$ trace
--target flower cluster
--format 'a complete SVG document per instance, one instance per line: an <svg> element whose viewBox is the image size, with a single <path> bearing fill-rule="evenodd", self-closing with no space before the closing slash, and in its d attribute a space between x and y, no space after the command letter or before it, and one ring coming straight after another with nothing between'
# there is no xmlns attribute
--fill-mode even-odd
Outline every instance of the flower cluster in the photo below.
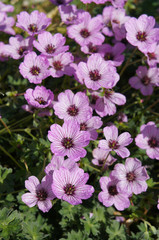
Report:
<svg viewBox="0 0 159 240"><path fill-rule="evenodd" d="M81 0L85 4L95 3L100 4L111 3L111 6L104 6L99 15L93 16L87 11L79 9L74 5L69 5L71 0L58 1L50 0L53 4L58 6L58 10L63 24L66 28L66 35L47 31L47 27L51 26L53 20L44 13L34 9L30 14L26 11L20 12L17 16L16 27L24 32L23 36L15 33L12 27L16 21L6 14L14 10L12 6L0 3L0 31L14 35L10 37L8 45L0 41L0 61L10 58L21 61L19 67L19 71L22 77L27 79L29 83L37 85L28 88L23 95L27 103L21 107L27 111L41 117L47 117L53 115L47 137L51 143L50 148L53 155L51 161L45 168L45 175L41 182L34 176L30 176L25 182L25 186L30 192L22 195L22 201L30 207L37 205L41 211L48 212L52 206L52 201L56 198L66 201L73 205L81 204L82 200L90 198L95 190L92 185L86 184L90 176L82 168L82 158L87 158L87 151L90 151L90 141L94 149L92 162L95 166L91 167L101 173L109 172L106 174L100 178L99 184L102 190L98 195L98 199L104 206L109 207L113 205L121 212L130 206L130 198L147 190L147 185L146 181L149 177L146 170L140 160L136 158L128 147L133 141L133 135L138 148L145 149L148 157L159 160L159 129L153 121L141 126L140 134L136 135L130 130L122 132L127 128L128 117L124 112L124 108L117 112L117 106L124 106L129 99L122 93L127 91L120 91L119 83L123 81L122 74L131 63L131 58L122 69L121 67L126 57L125 51L134 50L144 57L144 64L141 60L135 75L127 81L133 89L139 89L142 95L149 96L153 94L154 88L159 87L159 71L158 67L159 59L159 30L153 17L144 14L137 18L127 16L124 7L126 0ZM58 82L59 78L65 82L62 86L62 92L52 87L52 83ZM112 166L117 160L123 163L117 163L111 172ZM104 132L105 140L101 139ZM71 46L65 45L71 42ZM115 116L117 121L113 122ZM123 162L126 157L125 164Z"/></svg>

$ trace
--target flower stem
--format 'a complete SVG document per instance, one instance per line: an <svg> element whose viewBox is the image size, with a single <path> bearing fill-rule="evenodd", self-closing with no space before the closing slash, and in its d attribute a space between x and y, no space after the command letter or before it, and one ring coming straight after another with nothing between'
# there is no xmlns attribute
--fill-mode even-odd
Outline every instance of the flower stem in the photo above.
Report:
<svg viewBox="0 0 159 240"><path fill-rule="evenodd" d="M137 46L133 51L129 58L128 59L126 63L122 69L120 73L120 78L124 72L129 65L130 65L130 60L131 62L132 57L135 53L137 50Z"/></svg>
<svg viewBox="0 0 159 240"><path fill-rule="evenodd" d="M103 163L103 165L101 169L101 171L103 171L107 160L110 153L109 151Z"/></svg>

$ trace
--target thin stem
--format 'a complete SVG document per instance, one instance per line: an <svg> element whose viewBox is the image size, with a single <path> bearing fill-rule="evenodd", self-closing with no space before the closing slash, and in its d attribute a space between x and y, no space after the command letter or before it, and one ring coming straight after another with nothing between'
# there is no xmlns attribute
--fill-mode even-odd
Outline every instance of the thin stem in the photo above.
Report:
<svg viewBox="0 0 159 240"><path fill-rule="evenodd" d="M8 127L2 119L0 117L0 120L3 125L9 134L11 135L11 132Z"/></svg>
<svg viewBox="0 0 159 240"><path fill-rule="evenodd" d="M23 170L25 170L16 160L13 156L9 153L0 145L0 149L8 156L11 158L9 159L13 159L12 160L17 166Z"/></svg>
<svg viewBox="0 0 159 240"><path fill-rule="evenodd" d="M102 166L101 171L103 171L107 160L110 153L111 152L109 152L106 157L104 161Z"/></svg>
<svg viewBox="0 0 159 240"><path fill-rule="evenodd" d="M89 167L95 170L95 171L100 172L100 170L96 168L93 167L93 166L86 164L84 164L84 165Z"/></svg>

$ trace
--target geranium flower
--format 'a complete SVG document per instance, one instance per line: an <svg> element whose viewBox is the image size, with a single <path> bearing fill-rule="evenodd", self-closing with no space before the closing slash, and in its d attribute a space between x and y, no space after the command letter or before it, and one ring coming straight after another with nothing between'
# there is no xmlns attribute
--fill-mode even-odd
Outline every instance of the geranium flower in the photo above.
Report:
<svg viewBox="0 0 159 240"><path fill-rule="evenodd" d="M33 36L40 33L46 29L51 23L51 19L47 17L45 13L34 10L36 11L31 12L31 14L25 11L19 12L21 13L17 15L17 21L16 26L24 30L25 31L27 31L29 35Z"/></svg>
<svg viewBox="0 0 159 240"><path fill-rule="evenodd" d="M110 88L114 87L119 80L119 76L117 72L116 73L116 69L112 64L105 61L104 60L101 56L100 54L96 53L97 54L92 54L88 59L87 63L83 62L81 62L78 64L78 68L76 72L78 77L79 74L79 78L83 77L86 87L91 89L93 90L97 90L102 87L106 88Z"/></svg>
<svg viewBox="0 0 159 240"><path fill-rule="evenodd" d="M26 78L32 83L37 84L41 83L43 79L47 78L50 74L49 69L48 71L49 63L46 57L41 56L37 56L35 52L31 52L24 56L24 62L21 63L19 67L19 70L21 74L24 78Z"/></svg>
<svg viewBox="0 0 159 240"><path fill-rule="evenodd" d="M117 154L118 155L123 158L128 157L130 154L129 150L124 146L126 146L130 144L133 140L128 132L125 132L121 134L118 136L118 130L116 126L113 125L109 127L106 127L103 129L104 135L106 139L107 140L100 140L99 143L98 147L107 151L115 151Z"/></svg>
<svg viewBox="0 0 159 240"><path fill-rule="evenodd" d="M100 180L100 185L102 190L103 191L99 193L98 198L98 199L104 206L109 207L113 205L118 209L116 210L122 211L130 206L129 196L126 192L120 191L118 190L117 186L118 180L111 176L109 177L101 177Z"/></svg>
<svg viewBox="0 0 159 240"><path fill-rule="evenodd" d="M53 174L53 180L52 189L57 198L61 199L68 202L73 205L77 205L82 203L82 199L87 199L91 197L94 191L94 190L93 186L85 184L88 181L89 175L88 173L84 173L83 169L77 168L70 172L69 170L62 167L58 170L55 170Z"/></svg>
<svg viewBox="0 0 159 240"><path fill-rule="evenodd" d="M75 95L71 90L65 90L65 92L60 93L58 96L58 100L56 103L55 102L53 107L55 111L55 113L60 119L69 120L77 120L79 123L80 119L82 121L88 120L86 119L91 118L92 114L92 110L90 106L89 107L89 102L88 98L85 93L81 92L77 92Z"/></svg>
<svg viewBox="0 0 159 240"><path fill-rule="evenodd" d="M36 86L34 90L30 88L28 89L27 90L25 94L24 95L25 99L27 100L28 104L38 109L39 108L45 108L50 106L51 107L52 107L52 103L54 98L54 96L53 92L49 89L47 89L43 86Z"/></svg>
<svg viewBox="0 0 159 240"><path fill-rule="evenodd" d="M125 24L125 27L127 32L126 37L129 42L130 43L134 46L137 46L140 51L145 53L149 52L153 52L155 44L158 40L159 29L155 28L154 29L155 23L155 18L151 16L146 16L148 15L144 14L137 19L133 17L128 20Z"/></svg>
<svg viewBox="0 0 159 240"><path fill-rule="evenodd" d="M145 96L150 95L153 93L153 87L155 86L159 86L159 72L158 68L149 68L148 70L146 66L139 66L137 70L136 71L137 76L132 77L129 79L129 83L133 88L138 89L139 89L141 93Z"/></svg>
<svg viewBox="0 0 159 240"><path fill-rule="evenodd" d="M25 186L30 192L31 193L26 193L22 195L22 200L27 206L32 207L36 205L36 203L38 207L41 211L46 212L48 212L52 207L51 199L52 201L55 197L55 196L51 188L52 181L52 177L48 176L45 176L42 180L40 185L40 183L38 179L34 176L30 176L25 182Z"/></svg>
<svg viewBox="0 0 159 240"><path fill-rule="evenodd" d="M148 186L147 185L146 180L150 178L149 177L145 168L141 166L141 161L136 158L127 158L125 164L116 164L113 171L112 172L112 176L116 177L119 181L117 184L117 185L121 190L130 194L134 193L135 194L139 194L146 191Z"/></svg>
<svg viewBox="0 0 159 240"><path fill-rule="evenodd" d="M52 142L51 145L51 150L55 155L60 156L67 156L71 159L76 159L80 157L82 158L85 157L86 153L87 153L85 149L82 148L86 146L89 144L90 136L89 132L80 131L80 127L78 123L77 122L72 120L67 120L69 121L65 121L62 127L60 125L56 124L51 125L50 130L49 132L48 130L48 139Z"/></svg>
<svg viewBox="0 0 159 240"><path fill-rule="evenodd" d="M136 144L139 148L144 149L146 150L146 154L152 159L156 159L159 160L159 127L158 129L154 122L148 122L148 123L141 126L140 131L141 133L136 136L135 140Z"/></svg>

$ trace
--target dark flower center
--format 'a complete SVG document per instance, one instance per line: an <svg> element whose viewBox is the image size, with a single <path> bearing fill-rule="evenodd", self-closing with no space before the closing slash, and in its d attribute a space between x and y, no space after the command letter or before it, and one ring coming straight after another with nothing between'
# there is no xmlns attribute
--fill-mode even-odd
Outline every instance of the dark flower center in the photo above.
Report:
<svg viewBox="0 0 159 240"><path fill-rule="evenodd" d="M119 145L117 141L113 140L109 140L109 144L108 142L109 148L114 149L118 149L119 147Z"/></svg>
<svg viewBox="0 0 159 240"><path fill-rule="evenodd" d="M65 1L63 0L56 0L57 4L59 4L60 5L65 3Z"/></svg>
<svg viewBox="0 0 159 240"><path fill-rule="evenodd" d="M97 100L99 97L96 95L92 95L91 98L90 103L91 101L91 104L95 105Z"/></svg>
<svg viewBox="0 0 159 240"><path fill-rule="evenodd" d="M158 146L159 142L159 141L156 141L158 140L154 137L152 137L152 138L148 140L148 145L152 148L154 148Z"/></svg>
<svg viewBox="0 0 159 240"><path fill-rule="evenodd" d="M113 19L112 22L118 24L120 24L120 21L116 20L118 19Z"/></svg>
<svg viewBox="0 0 159 240"><path fill-rule="evenodd" d="M118 194L118 192L115 185L111 186L109 186L108 191L110 195L114 196Z"/></svg>
<svg viewBox="0 0 159 240"><path fill-rule="evenodd" d="M104 58L106 61L109 60L113 60L113 55L111 53L107 52L104 57Z"/></svg>
<svg viewBox="0 0 159 240"><path fill-rule="evenodd" d="M130 172L126 174L126 177L129 182L131 182L135 180L136 178L135 173L134 172Z"/></svg>
<svg viewBox="0 0 159 240"><path fill-rule="evenodd" d="M80 32L81 36L84 38L86 38L90 36L90 35L89 31L85 28L86 29L82 29Z"/></svg>
<svg viewBox="0 0 159 240"><path fill-rule="evenodd" d="M157 59L156 58L156 57L155 53L149 53L148 51L147 55L148 53L149 60Z"/></svg>
<svg viewBox="0 0 159 240"><path fill-rule="evenodd" d="M75 105L71 105L67 110L68 114L71 116L77 116L78 115L78 111L79 111L77 107Z"/></svg>
<svg viewBox="0 0 159 240"><path fill-rule="evenodd" d="M83 131L87 131L87 127L86 123L81 123L80 126L80 130Z"/></svg>
<svg viewBox="0 0 159 240"><path fill-rule="evenodd" d="M59 61L55 61L54 60L53 65L55 69L56 71L57 69L57 71L62 69L63 67L62 63Z"/></svg>
<svg viewBox="0 0 159 240"><path fill-rule="evenodd" d="M65 194L73 196L72 195L74 194L75 190L75 186L71 184L67 184L64 188Z"/></svg>
<svg viewBox="0 0 159 240"><path fill-rule="evenodd" d="M144 76L141 80L142 83L146 86L150 83L151 79L147 76Z"/></svg>
<svg viewBox="0 0 159 240"><path fill-rule="evenodd" d="M69 149L73 147L74 146L72 138L68 138L67 137L63 138L61 142L63 146L67 149Z"/></svg>
<svg viewBox="0 0 159 240"><path fill-rule="evenodd" d="M19 51L17 51L20 56L22 56L24 52L27 48L25 46L21 46L18 50Z"/></svg>
<svg viewBox="0 0 159 240"><path fill-rule="evenodd" d="M109 89L105 89L104 95L107 99L108 98L112 95L113 91L114 90Z"/></svg>
<svg viewBox="0 0 159 240"><path fill-rule="evenodd" d="M41 188L43 189L41 189L36 192L36 196L39 201L43 201L46 200L48 195L45 189Z"/></svg>
<svg viewBox="0 0 159 240"><path fill-rule="evenodd" d="M40 104L44 105L48 103L41 97L38 97L34 100L36 101Z"/></svg>
<svg viewBox="0 0 159 240"><path fill-rule="evenodd" d="M98 160L99 165L103 165L104 160L100 159L102 160Z"/></svg>
<svg viewBox="0 0 159 240"><path fill-rule="evenodd" d="M29 31L34 33L38 31L37 25L35 24L30 24L28 28Z"/></svg>
<svg viewBox="0 0 159 240"><path fill-rule="evenodd" d="M106 22L106 26L110 29L112 29L112 24L110 20L107 24Z"/></svg>
<svg viewBox="0 0 159 240"><path fill-rule="evenodd" d="M94 70L89 72L89 77L90 75L91 80L96 81L100 80L101 76L102 75L100 75L98 70Z"/></svg>
<svg viewBox="0 0 159 240"><path fill-rule="evenodd" d="M88 47L89 47L89 52L92 53L97 53L98 51L98 47L97 46L93 46L91 42Z"/></svg>
<svg viewBox="0 0 159 240"><path fill-rule="evenodd" d="M143 42L146 41L147 34L145 33L147 32L141 32L141 31L137 33L136 37L139 41Z"/></svg>
<svg viewBox="0 0 159 240"><path fill-rule="evenodd" d="M45 49L45 51L49 54L53 54L55 52L55 48L52 44L48 44Z"/></svg>
<svg viewBox="0 0 159 240"><path fill-rule="evenodd" d="M39 75L40 71L40 68L36 66L33 66L30 70L30 72L33 73L31 74L35 76Z"/></svg>

